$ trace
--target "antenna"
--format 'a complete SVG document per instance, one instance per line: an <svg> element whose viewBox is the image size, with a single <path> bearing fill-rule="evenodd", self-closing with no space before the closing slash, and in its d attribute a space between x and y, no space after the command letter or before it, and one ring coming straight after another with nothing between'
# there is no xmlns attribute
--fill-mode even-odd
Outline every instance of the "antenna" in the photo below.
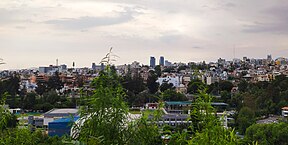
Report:
<svg viewBox="0 0 288 145"><path fill-rule="evenodd" d="M235 43L233 46L233 59L235 59Z"/></svg>

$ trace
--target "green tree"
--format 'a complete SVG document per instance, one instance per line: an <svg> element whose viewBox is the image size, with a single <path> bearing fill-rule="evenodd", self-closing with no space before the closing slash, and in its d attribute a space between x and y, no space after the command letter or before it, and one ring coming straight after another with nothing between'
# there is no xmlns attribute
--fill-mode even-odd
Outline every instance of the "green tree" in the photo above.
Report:
<svg viewBox="0 0 288 145"><path fill-rule="evenodd" d="M121 82L122 85L124 89L125 89L130 92L131 92L136 95L140 93L146 89L145 86L145 85L142 78L139 77L141 76L136 75L135 77L127 76L123 77L123 78Z"/></svg>
<svg viewBox="0 0 288 145"><path fill-rule="evenodd" d="M261 124L256 124L252 125L248 128L247 128L243 142L245 142L242 144L251 144L256 141L257 142L262 145L286 145L288 141L288 124L286 123L280 122L282 123Z"/></svg>
<svg viewBox="0 0 288 145"><path fill-rule="evenodd" d="M154 71L150 71L149 74L147 81L147 87L149 91L151 94L155 94L158 90L159 86L159 83L156 82L158 78Z"/></svg>
<svg viewBox="0 0 288 145"><path fill-rule="evenodd" d="M246 92L247 90L247 88L249 84L247 81L243 80L242 79L238 85L238 90L241 92Z"/></svg>
<svg viewBox="0 0 288 145"><path fill-rule="evenodd" d="M172 83L164 82L160 85L160 91L163 92L167 90L169 90L174 89L174 85Z"/></svg>
<svg viewBox="0 0 288 145"><path fill-rule="evenodd" d="M163 92L163 100L166 101L187 101L188 99L184 94L176 92L175 90L169 90L169 89Z"/></svg>
<svg viewBox="0 0 288 145"><path fill-rule="evenodd" d="M61 90L59 89L63 88L63 82L60 80L59 73L56 71L53 76L50 77L47 83L48 84L48 88L51 90Z"/></svg>
<svg viewBox="0 0 288 145"><path fill-rule="evenodd" d="M42 95L46 92L48 92L49 88L48 87L48 83L44 81L38 81L37 84L37 88L35 90L37 94Z"/></svg>
<svg viewBox="0 0 288 145"><path fill-rule="evenodd" d="M160 77L162 73L161 68L160 64L159 66L158 64L157 67L156 65L154 69L157 76L158 77Z"/></svg>
<svg viewBox="0 0 288 145"><path fill-rule="evenodd" d="M37 104L36 99L36 94L34 93L27 93L26 97L25 95L23 100L22 103L23 109L34 109L34 105Z"/></svg>
<svg viewBox="0 0 288 145"><path fill-rule="evenodd" d="M120 84L119 79L116 73L108 67L100 73L99 77L95 78L92 83L94 87L95 85L94 95L86 98L87 103L86 105L87 107L81 109L81 120L85 121L80 131L78 138L81 141L91 144L124 144L127 142L127 134L130 134L127 130L127 121L128 109L126 105L123 101L125 94Z"/></svg>
<svg viewBox="0 0 288 145"><path fill-rule="evenodd" d="M219 84L220 91L222 91L226 90L227 92L231 92L232 87L233 89L233 84L229 81L220 81Z"/></svg>
<svg viewBox="0 0 288 145"><path fill-rule="evenodd" d="M5 109L5 102L6 98L8 95L8 93L4 93L2 96L2 99L0 101L0 131L2 131L8 128L9 124L8 126L10 120L12 120L12 115L6 107Z"/></svg>
<svg viewBox="0 0 288 145"><path fill-rule="evenodd" d="M204 87L205 85L202 81L198 80L192 80L188 85L188 87L187 92L191 94L195 94L200 93L198 91L199 89Z"/></svg>
<svg viewBox="0 0 288 145"><path fill-rule="evenodd" d="M206 92L205 88L204 90L198 90L199 94L195 100L192 104L191 111L191 118L192 124L189 128L190 132L184 132L180 133L180 132L173 134L172 137L171 142L168 144L179 144L200 145L198 144L205 145L212 145L210 144L218 145L227 144L232 145L236 145L238 141L234 131L224 128L219 118L218 119L215 115L216 111L211 105L212 97L206 93Z"/></svg>
<svg viewBox="0 0 288 145"><path fill-rule="evenodd" d="M238 125L238 129L241 134L244 134L247 128L253 124L255 123L255 115L254 110L253 112L250 108L246 107L245 107L241 108L241 109L237 117L237 120L236 121Z"/></svg>

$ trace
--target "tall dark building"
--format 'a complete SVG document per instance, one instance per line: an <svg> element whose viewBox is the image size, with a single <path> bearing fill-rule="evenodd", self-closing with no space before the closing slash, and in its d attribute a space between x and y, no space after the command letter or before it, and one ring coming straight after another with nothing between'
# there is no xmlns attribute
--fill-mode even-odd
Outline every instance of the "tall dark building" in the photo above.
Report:
<svg viewBox="0 0 288 145"><path fill-rule="evenodd" d="M92 70L94 70L95 71L97 66L96 65L95 63L92 63Z"/></svg>
<svg viewBox="0 0 288 145"><path fill-rule="evenodd" d="M155 57L152 57L151 55L150 60L150 67L153 68L156 66L156 61Z"/></svg>
<svg viewBox="0 0 288 145"><path fill-rule="evenodd" d="M159 65L165 66L164 65L164 63L165 61L163 56L161 56L159 61Z"/></svg>
<svg viewBox="0 0 288 145"><path fill-rule="evenodd" d="M104 70L105 68L105 67L104 63L101 63L101 70Z"/></svg>

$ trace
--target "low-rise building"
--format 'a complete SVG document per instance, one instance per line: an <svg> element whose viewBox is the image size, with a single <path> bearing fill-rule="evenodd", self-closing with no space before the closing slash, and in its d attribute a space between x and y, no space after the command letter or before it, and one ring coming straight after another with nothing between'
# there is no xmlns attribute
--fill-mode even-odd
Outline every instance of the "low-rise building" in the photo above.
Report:
<svg viewBox="0 0 288 145"><path fill-rule="evenodd" d="M284 117L288 117L288 106L284 107L282 109L282 116Z"/></svg>
<svg viewBox="0 0 288 145"><path fill-rule="evenodd" d="M48 123L51 122L52 122L57 119L65 117L77 116L78 115L78 111L80 110L73 108L67 108L63 109L53 109L49 111L44 114L44 121L43 125L46 126L48 126Z"/></svg>

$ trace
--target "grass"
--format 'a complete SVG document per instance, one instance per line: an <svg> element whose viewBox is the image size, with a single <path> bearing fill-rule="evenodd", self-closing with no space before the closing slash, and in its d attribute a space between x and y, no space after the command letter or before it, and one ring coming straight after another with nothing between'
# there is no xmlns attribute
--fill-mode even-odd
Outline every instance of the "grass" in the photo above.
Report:
<svg viewBox="0 0 288 145"><path fill-rule="evenodd" d="M129 113L134 114L141 114L141 111L139 110L130 110Z"/></svg>
<svg viewBox="0 0 288 145"><path fill-rule="evenodd" d="M14 114L18 117L22 117L33 116L40 116L43 114L41 113L36 113L30 112L32 113L28 113L20 114L22 113Z"/></svg>

